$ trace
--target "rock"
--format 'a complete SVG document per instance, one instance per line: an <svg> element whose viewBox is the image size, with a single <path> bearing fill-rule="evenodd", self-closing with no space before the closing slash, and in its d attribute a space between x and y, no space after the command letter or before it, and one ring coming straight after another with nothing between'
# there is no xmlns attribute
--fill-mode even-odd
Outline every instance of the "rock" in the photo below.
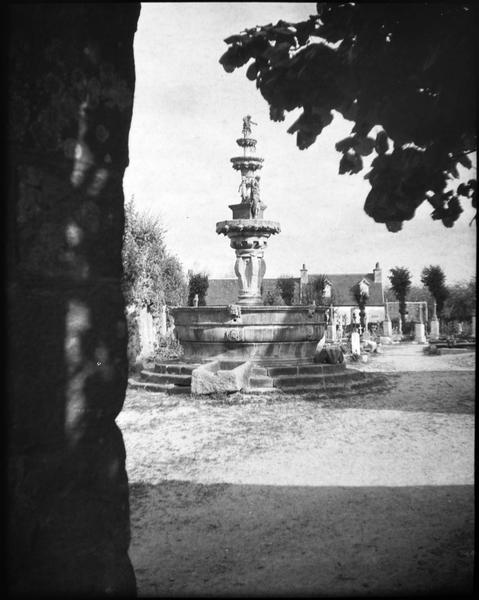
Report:
<svg viewBox="0 0 479 600"><path fill-rule="evenodd" d="M247 361L232 369L220 369L221 365L221 361L217 360L200 366L192 371L191 388L191 393L195 395L204 394L235 392L239 391L247 386L252 366L251 362Z"/></svg>
<svg viewBox="0 0 479 600"><path fill-rule="evenodd" d="M315 354L314 359L314 363L325 364L338 364L344 362L344 355L342 349L337 347L331 348L323 348L320 352Z"/></svg>

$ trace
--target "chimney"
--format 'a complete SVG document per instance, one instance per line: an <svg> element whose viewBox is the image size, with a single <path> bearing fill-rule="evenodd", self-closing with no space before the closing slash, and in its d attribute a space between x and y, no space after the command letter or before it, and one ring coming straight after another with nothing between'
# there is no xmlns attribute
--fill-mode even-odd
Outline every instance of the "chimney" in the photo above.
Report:
<svg viewBox="0 0 479 600"><path fill-rule="evenodd" d="M374 283L382 283L382 272L379 265L379 262L377 262L373 271L374 281Z"/></svg>
<svg viewBox="0 0 479 600"><path fill-rule="evenodd" d="M300 279L302 285L304 285L308 284L308 271L305 266L305 264L303 264L303 266L301 270L300 271L301 276Z"/></svg>

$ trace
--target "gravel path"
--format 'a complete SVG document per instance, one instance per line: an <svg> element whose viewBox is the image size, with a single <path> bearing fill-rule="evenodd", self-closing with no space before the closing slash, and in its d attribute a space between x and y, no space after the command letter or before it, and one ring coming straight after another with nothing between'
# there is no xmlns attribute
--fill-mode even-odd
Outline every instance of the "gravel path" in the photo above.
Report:
<svg viewBox="0 0 479 600"><path fill-rule="evenodd" d="M270 594L389 594L443 591L459 592L469 590L472 575L474 450L474 355L423 356L421 346L389 349L356 368L386 373L387 387L384 392L345 398L291 395L262 396L238 394L214 397L167 396L130 390L117 421L124 434L131 491L132 541L130 552L142 596ZM439 371L415 368L423 363L438 365Z"/></svg>

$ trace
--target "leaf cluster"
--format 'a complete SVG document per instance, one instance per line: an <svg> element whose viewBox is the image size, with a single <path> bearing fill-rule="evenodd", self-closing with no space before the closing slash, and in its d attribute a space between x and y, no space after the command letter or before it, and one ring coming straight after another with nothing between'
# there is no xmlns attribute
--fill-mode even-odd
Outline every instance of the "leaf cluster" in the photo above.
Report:
<svg viewBox="0 0 479 600"><path fill-rule="evenodd" d="M313 303L313 302L317 305L323 305L325 297L325 292L327 281L326 275L321 274L313 280L302 286L302 296L301 300L302 304L309 305Z"/></svg>
<svg viewBox="0 0 479 600"><path fill-rule="evenodd" d="M209 285L209 279L207 273L197 273L189 272L188 293L188 306L194 306L194 301L195 295L198 295L198 305L202 306L206 305L206 295Z"/></svg>
<svg viewBox="0 0 479 600"><path fill-rule="evenodd" d="M373 155L371 171L365 176L372 186L364 205L365 213L392 231L400 231L403 221L411 219L421 202L428 201L433 209L431 216L450 228L462 212L461 200L468 199L476 208L476 179L455 187L451 184L459 177L458 165L471 169L472 163L468 155L476 150L474 68L475 44L475 9L472 5L456 3L371 3L326 2L317 4L317 14L302 22L292 23L281 20L274 25L257 26L225 39L228 48L219 61L227 73L249 63L245 76L254 82L270 106L270 116L273 121L284 121L285 113L299 108L303 111L287 131L295 135L298 148L302 150L312 145L325 127L331 123L334 111L354 122L350 136L336 144L336 150L342 154L339 165L339 174L354 174L363 170L363 157ZM371 131L378 126L380 131L373 137Z"/></svg>
<svg viewBox="0 0 479 600"><path fill-rule="evenodd" d="M442 269L439 265L431 265L424 268L421 275L421 281L425 287L429 290L435 301L437 306L437 313L441 315L445 301L448 295L448 290L445 284L445 275Z"/></svg>
<svg viewBox="0 0 479 600"><path fill-rule="evenodd" d="M475 277L468 282L459 283L452 286L448 286L448 296L445 301L442 316L447 320L468 321L476 312L476 296L477 294L476 279Z"/></svg>
<svg viewBox="0 0 479 600"><path fill-rule="evenodd" d="M403 331L405 326L406 306L406 299L411 287L411 275L408 269L404 267L395 267L390 270L390 274L388 277L393 292L399 303L399 313L400 313L403 326Z"/></svg>
<svg viewBox="0 0 479 600"><path fill-rule="evenodd" d="M280 277L277 281L276 285L280 295L285 305L290 306L293 304L294 299L295 287L295 283L294 278L290 277Z"/></svg>

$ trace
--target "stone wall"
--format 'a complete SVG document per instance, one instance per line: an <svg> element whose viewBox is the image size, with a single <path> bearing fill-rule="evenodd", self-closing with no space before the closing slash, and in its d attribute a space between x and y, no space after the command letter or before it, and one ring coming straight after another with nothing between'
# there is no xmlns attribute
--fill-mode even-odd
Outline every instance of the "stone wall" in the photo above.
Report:
<svg viewBox="0 0 479 600"><path fill-rule="evenodd" d="M123 439L114 421L123 404L127 380L126 329L120 282L122 273L121 250L124 217L122 179L128 160L128 134L131 120L134 85L133 38L140 10L139 4L57 4L9 4L8 109L8 291L8 490L8 560L9 589L12 594L127 595L135 594L135 577L127 554L130 536L128 490Z"/></svg>

